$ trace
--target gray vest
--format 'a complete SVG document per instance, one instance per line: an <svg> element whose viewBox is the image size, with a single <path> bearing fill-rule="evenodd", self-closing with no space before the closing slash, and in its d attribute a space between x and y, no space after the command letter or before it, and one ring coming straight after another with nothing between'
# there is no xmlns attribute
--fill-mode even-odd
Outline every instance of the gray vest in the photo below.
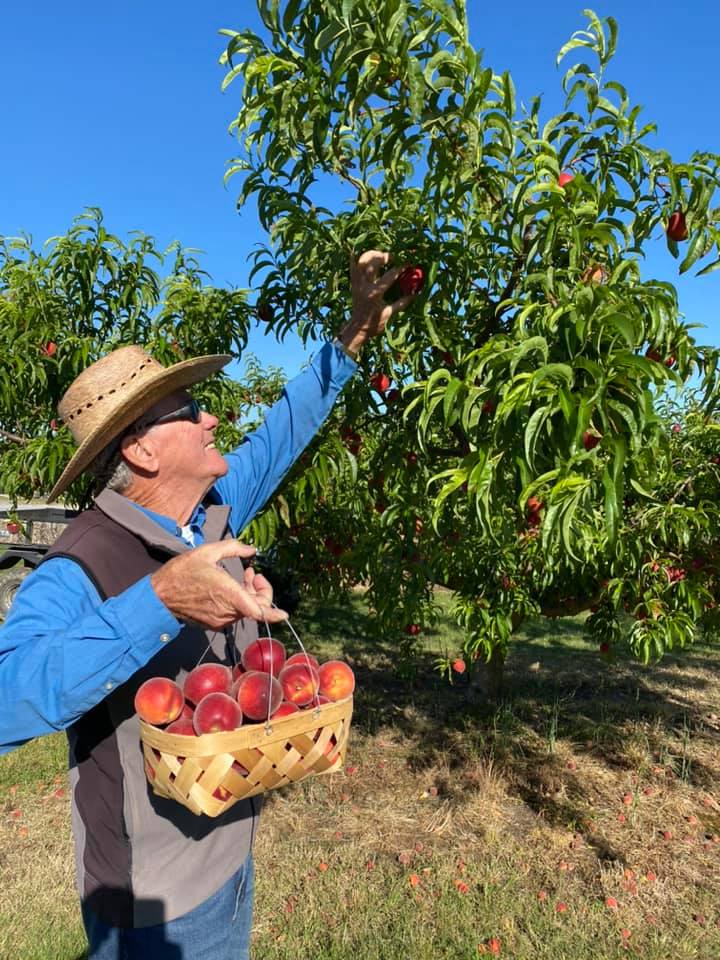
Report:
<svg viewBox="0 0 720 960"><path fill-rule="evenodd" d="M254 621L241 621L223 633L189 625L125 683L115 689L68 730L73 825L79 893L88 907L104 921L115 926L142 927L165 922L189 912L217 891L240 866L252 848L261 798L240 801L218 818L197 816L175 801L155 796L147 782L133 701L137 688L147 677L163 675L182 683L186 675L200 660L233 664L244 647L259 634ZM66 556L81 564L105 601L117 595L187 547L117 493L105 489L90 508L72 521L45 557ZM229 507L210 505L203 533L207 543L232 536L227 526ZM236 558L223 562L230 574L241 581L243 564Z"/></svg>

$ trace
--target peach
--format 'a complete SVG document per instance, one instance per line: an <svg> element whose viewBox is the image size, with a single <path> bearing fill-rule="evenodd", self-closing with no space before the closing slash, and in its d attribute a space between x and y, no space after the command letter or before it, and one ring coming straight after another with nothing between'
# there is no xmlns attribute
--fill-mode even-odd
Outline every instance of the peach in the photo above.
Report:
<svg viewBox="0 0 720 960"><path fill-rule="evenodd" d="M286 652L284 645L279 641L270 637L261 637L249 644L242 653L242 665L246 671L262 671L277 676L285 664Z"/></svg>
<svg viewBox="0 0 720 960"><path fill-rule="evenodd" d="M196 708L193 720L194 729L198 735L234 730L241 725L243 717L241 707L227 693L219 692L211 692L201 699Z"/></svg>
<svg viewBox="0 0 720 960"><path fill-rule="evenodd" d="M153 677L143 682L137 690L134 701L135 710L142 720L153 725L163 725L171 722L177 718L181 713L184 703L182 691L177 683L166 677Z"/></svg>
<svg viewBox="0 0 720 960"><path fill-rule="evenodd" d="M165 732L185 736L197 736L194 727L192 719L181 716L166 727Z"/></svg>
<svg viewBox="0 0 720 960"><path fill-rule="evenodd" d="M319 672L313 666L302 663L295 663L284 667L279 676L279 681L281 685L284 699L301 707L310 703L319 691Z"/></svg>
<svg viewBox="0 0 720 960"><path fill-rule="evenodd" d="M283 693L278 679L265 672L257 671L248 671L239 678L236 699L244 716L248 719L256 721L265 720L278 709L283 699Z"/></svg>
<svg viewBox="0 0 720 960"><path fill-rule="evenodd" d="M242 663L237 663L232 668L231 675L233 683L246 671Z"/></svg>
<svg viewBox="0 0 720 960"><path fill-rule="evenodd" d="M344 661L332 660L322 664L319 669L320 693L333 701L345 699L353 693L355 685L354 672Z"/></svg>
<svg viewBox="0 0 720 960"><path fill-rule="evenodd" d="M185 700L182 710L178 719L192 719L194 711L194 706Z"/></svg>
<svg viewBox="0 0 720 960"><path fill-rule="evenodd" d="M272 715L270 719L273 720L301 711L297 704L286 701L282 701L279 706Z"/></svg>
<svg viewBox="0 0 720 960"><path fill-rule="evenodd" d="M334 734L332 734L329 739L323 751L323 756L328 756L337 745L337 740ZM317 742L320 736L322 731L321 730L316 733L313 739Z"/></svg>
<svg viewBox="0 0 720 960"><path fill-rule="evenodd" d="M232 680L230 669L222 664L218 663L202 663L191 670L185 679L183 688L185 699L196 705L206 696L211 693L220 693L229 694Z"/></svg>
<svg viewBox="0 0 720 960"><path fill-rule="evenodd" d="M285 666L295 663L300 663L307 664L308 662L317 670L319 667L319 662L316 657L305 652L299 652L294 654L286 660Z"/></svg>

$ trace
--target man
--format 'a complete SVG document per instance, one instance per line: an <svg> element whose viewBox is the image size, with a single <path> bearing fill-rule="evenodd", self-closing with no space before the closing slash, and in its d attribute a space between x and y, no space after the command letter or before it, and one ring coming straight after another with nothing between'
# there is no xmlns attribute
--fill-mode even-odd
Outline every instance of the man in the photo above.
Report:
<svg viewBox="0 0 720 960"><path fill-rule="evenodd" d="M69 525L39 567L23 583L0 634L0 752L57 729L69 730L73 826L79 887L91 959L176 958L226 960L247 957L252 915L252 847L260 805L258 798L238 802L218 818L197 817L175 801L154 796L146 781L133 701L136 688L149 676L164 675L181 682L200 659L232 663L257 633L255 621L278 622L286 615L271 607L272 592L266 580L241 563L255 552L233 539L263 505L320 426L355 368L354 357L368 338L381 334L390 316L407 306L412 296L387 305L384 296L403 268L387 268L389 255L370 250L352 265L352 317L334 344L325 344L309 368L288 384L261 427L225 458L213 445L217 418L199 408L186 389L223 367L230 357L201 357L164 368L137 346L119 348L86 369L68 389L58 409L80 445L49 497L58 496L75 477L90 469L104 486L92 506Z"/></svg>

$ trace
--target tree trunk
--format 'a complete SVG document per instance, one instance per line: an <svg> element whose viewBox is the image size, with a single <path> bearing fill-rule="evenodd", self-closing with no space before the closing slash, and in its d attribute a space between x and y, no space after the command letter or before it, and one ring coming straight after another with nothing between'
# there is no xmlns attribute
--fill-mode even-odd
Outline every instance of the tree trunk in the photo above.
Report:
<svg viewBox="0 0 720 960"><path fill-rule="evenodd" d="M474 664L473 675L471 682L471 688L484 699L493 700L498 700L502 695L504 687L504 655L500 647L495 647L492 651L489 662L481 659Z"/></svg>

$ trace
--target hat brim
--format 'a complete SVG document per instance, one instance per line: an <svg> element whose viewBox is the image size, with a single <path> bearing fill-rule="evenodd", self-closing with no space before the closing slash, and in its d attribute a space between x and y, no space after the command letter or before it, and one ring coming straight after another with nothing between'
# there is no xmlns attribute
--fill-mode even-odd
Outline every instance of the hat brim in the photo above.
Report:
<svg viewBox="0 0 720 960"><path fill-rule="evenodd" d="M123 402L113 413L112 421L100 425L83 440L47 497L46 502L54 501L84 471L109 443L120 435L138 418L160 400L177 390L188 387L201 381L216 373L232 360L231 355L210 355L185 360L166 368L151 380L139 385L137 389L129 393Z"/></svg>

